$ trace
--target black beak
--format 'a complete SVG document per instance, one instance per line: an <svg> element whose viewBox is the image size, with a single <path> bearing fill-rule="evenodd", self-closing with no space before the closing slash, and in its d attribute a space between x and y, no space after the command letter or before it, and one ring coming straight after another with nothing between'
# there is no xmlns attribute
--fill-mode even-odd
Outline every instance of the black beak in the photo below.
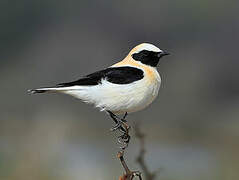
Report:
<svg viewBox="0 0 239 180"><path fill-rule="evenodd" d="M160 55L160 57L167 56L165 55L170 55L170 53L166 52L161 52Z"/></svg>

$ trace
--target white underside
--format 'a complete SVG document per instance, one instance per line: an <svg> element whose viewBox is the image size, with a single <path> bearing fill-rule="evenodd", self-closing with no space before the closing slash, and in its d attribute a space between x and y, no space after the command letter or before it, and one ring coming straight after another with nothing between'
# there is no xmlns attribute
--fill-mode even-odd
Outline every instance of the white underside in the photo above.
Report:
<svg viewBox="0 0 239 180"><path fill-rule="evenodd" d="M43 88L43 90L50 90L57 91L62 93L71 95L77 98L82 100L87 103L93 104L102 110L108 110L116 114L121 114L126 112L130 113L131 112L139 111L147 106L152 103L152 102L156 97L158 93L161 82L160 76L157 74L158 76L153 82L148 80L145 78L134 82L130 84L115 84L111 83L104 79L103 79L99 85L91 86L77 86L58 88Z"/></svg>

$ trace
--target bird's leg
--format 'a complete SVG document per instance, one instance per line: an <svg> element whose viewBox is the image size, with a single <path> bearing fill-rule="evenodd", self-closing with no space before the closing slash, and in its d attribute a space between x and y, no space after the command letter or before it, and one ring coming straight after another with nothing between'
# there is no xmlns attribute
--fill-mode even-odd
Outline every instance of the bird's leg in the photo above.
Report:
<svg viewBox="0 0 239 180"><path fill-rule="evenodd" d="M123 128L122 124L123 124L125 120L121 120L120 118L110 111L107 111L109 114L111 118L112 118L116 125L111 128L111 131L114 131L119 129L123 132L127 131Z"/></svg>
<svg viewBox="0 0 239 180"><path fill-rule="evenodd" d="M126 112L121 120L124 122L127 122L126 118L128 114L127 112Z"/></svg>
<svg viewBox="0 0 239 180"><path fill-rule="evenodd" d="M131 136L129 134L130 126L125 122L124 121L123 126L125 130L124 134L118 137L118 142L123 145L121 148L123 150L128 147L128 145L130 141Z"/></svg>
<svg viewBox="0 0 239 180"><path fill-rule="evenodd" d="M118 121L117 116L110 111L106 111L108 112L110 116L117 125Z"/></svg>
<svg viewBox="0 0 239 180"><path fill-rule="evenodd" d="M122 148L123 150L128 146L131 136L130 138L129 132L130 126L127 124L126 117L128 113L126 112L123 117L124 118L120 118L110 111L106 111L108 112L110 116L116 124L116 125L111 128L111 131L114 131L119 130L124 133L118 137L118 143L122 144L121 150Z"/></svg>
<svg viewBox="0 0 239 180"><path fill-rule="evenodd" d="M126 116L127 118L128 113L126 112L121 120L122 120L123 124L122 122L122 125L125 131L124 130L124 134L118 137L118 141L121 145L122 143L122 145L121 149L123 150L128 147L128 145L130 141L131 136L129 135L129 131L130 127L127 123Z"/></svg>

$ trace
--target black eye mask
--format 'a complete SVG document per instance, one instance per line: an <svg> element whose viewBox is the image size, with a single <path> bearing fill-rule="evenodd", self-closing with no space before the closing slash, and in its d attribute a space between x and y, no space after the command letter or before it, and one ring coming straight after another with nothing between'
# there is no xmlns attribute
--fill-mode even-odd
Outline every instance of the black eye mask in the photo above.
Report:
<svg viewBox="0 0 239 180"><path fill-rule="evenodd" d="M153 67L156 67L159 61L160 57L161 57L159 52L156 52L144 50L137 53L134 53L132 56L133 59L137 61L139 61L144 64L149 65Z"/></svg>

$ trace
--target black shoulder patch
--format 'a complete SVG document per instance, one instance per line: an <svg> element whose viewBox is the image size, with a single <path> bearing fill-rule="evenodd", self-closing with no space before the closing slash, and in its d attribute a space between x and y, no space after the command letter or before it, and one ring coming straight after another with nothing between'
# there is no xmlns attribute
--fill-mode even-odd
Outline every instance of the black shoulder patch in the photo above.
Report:
<svg viewBox="0 0 239 180"><path fill-rule="evenodd" d="M76 81L71 82L67 83L63 83L56 85L59 87L67 87L77 85L83 86L86 85L90 86L91 85L97 85L102 82L100 81L103 79L107 79L109 82L117 84L128 84L141 79L144 77L144 74L142 70L137 68L127 66L123 67L111 67L88 75Z"/></svg>

